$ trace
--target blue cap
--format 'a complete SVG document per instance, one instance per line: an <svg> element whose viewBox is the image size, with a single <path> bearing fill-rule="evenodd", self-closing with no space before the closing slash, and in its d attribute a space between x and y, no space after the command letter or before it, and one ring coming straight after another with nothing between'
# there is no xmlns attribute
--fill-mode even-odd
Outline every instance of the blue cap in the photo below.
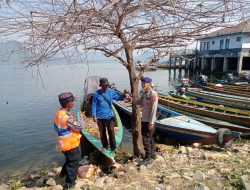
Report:
<svg viewBox="0 0 250 190"><path fill-rule="evenodd" d="M65 92L61 93L58 97L59 97L59 101L63 103L70 102L72 102L76 100L76 99L71 92Z"/></svg>
<svg viewBox="0 0 250 190"><path fill-rule="evenodd" d="M148 77L143 77L142 76L141 81L147 83L151 83L152 81L152 79Z"/></svg>

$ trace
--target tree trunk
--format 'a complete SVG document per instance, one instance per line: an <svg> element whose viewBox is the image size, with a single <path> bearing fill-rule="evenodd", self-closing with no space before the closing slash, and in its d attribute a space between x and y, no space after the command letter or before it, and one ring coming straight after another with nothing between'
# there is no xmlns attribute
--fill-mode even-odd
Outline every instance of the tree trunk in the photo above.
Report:
<svg viewBox="0 0 250 190"><path fill-rule="evenodd" d="M141 110L140 106L133 104L132 105L132 116L131 120L132 128L133 150L134 156L137 157L141 156L144 152L142 140L141 129L141 113L140 115ZM133 61L133 52L131 49L127 55L128 64L127 69L129 73L130 84L131 88L132 98L134 99L138 99L139 97L138 88L139 80L136 75L135 69Z"/></svg>

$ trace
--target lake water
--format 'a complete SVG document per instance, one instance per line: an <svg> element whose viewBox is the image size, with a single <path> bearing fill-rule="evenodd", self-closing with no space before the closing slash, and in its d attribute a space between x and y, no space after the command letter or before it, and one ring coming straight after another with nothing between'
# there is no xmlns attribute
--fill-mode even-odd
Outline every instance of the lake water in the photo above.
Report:
<svg viewBox="0 0 250 190"><path fill-rule="evenodd" d="M107 76L110 82L115 82L118 89L129 88L129 80L127 71L124 66L118 63L106 63L84 64L46 64L39 66L39 71L37 67L25 69L19 64L14 64L0 63L0 130L0 178L21 173L54 163L62 163L64 159L63 154L55 151L56 135L53 128L53 115L55 110L60 106L58 102L58 94L64 91L72 91L80 100L83 96L84 81L87 76L94 75ZM158 87L166 92L172 88L170 82L177 78L185 76L184 70L179 71L157 70L143 74L152 78L154 83L158 85ZM126 131L123 138L123 147L130 147L131 138L129 132ZM72 111L74 114L79 108L79 100Z"/></svg>

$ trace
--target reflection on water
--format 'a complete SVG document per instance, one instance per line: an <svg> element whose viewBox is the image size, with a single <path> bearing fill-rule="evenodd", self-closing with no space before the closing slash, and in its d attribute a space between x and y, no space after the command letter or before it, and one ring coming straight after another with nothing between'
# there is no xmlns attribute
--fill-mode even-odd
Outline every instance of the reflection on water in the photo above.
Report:
<svg viewBox="0 0 250 190"><path fill-rule="evenodd" d="M36 68L26 69L20 69L20 65L8 65L0 63L0 85L1 89L0 98L0 125L1 129L0 138L0 150L1 154L0 159L0 177L15 173L22 172L55 162L62 162L64 158L61 153L56 152L55 148L56 140L56 135L53 128L53 115L55 110L59 107L58 99L57 95L64 91L71 91L81 100L83 96L84 81L87 76L94 75L106 76L110 82L115 82L118 89L129 88L129 80L127 70L120 63L110 63L100 64L102 63L89 64L89 68L86 64L79 64L69 65L65 64L45 65L40 66L38 73ZM161 70L146 72L144 76L148 76L153 79L153 83L157 84L161 91L166 92L173 89L171 84L177 81L182 77L190 75L183 70ZM131 150L131 137L129 132L125 130L123 138L123 149L128 151ZM77 102L72 112L75 113L79 110L80 102ZM130 125L128 122L123 125Z"/></svg>

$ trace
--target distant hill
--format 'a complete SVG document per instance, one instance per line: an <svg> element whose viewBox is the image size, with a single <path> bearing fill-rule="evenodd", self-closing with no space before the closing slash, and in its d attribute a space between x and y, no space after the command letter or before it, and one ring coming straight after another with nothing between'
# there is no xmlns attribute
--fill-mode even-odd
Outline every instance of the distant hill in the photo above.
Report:
<svg viewBox="0 0 250 190"><path fill-rule="evenodd" d="M62 54L59 54L50 59L48 62L53 62L54 64L58 64L67 62L72 64L84 62L95 63L102 63L119 62L119 61L112 57L106 57L103 53L98 51L94 52L89 52L87 56L86 57L85 52L71 54L73 53L67 53L65 50L64 54L65 53L67 57L66 59ZM0 42L0 64L2 64L9 63L7 64L24 62L24 60L28 60L28 57L30 57L31 53L26 50L24 50L23 45L23 44L17 41L13 40L9 41L3 42ZM136 64L139 60L142 64L146 63L149 59L153 57L153 53L149 51L146 52L141 54L135 54L134 59ZM168 57L164 58L158 62L164 62L168 61Z"/></svg>
<svg viewBox="0 0 250 190"><path fill-rule="evenodd" d="M11 40L12 41L0 42L0 64L3 63L15 63L19 62L24 59L25 55L28 55L26 51L26 54L25 52L22 48L22 44L21 43L17 41Z"/></svg>

